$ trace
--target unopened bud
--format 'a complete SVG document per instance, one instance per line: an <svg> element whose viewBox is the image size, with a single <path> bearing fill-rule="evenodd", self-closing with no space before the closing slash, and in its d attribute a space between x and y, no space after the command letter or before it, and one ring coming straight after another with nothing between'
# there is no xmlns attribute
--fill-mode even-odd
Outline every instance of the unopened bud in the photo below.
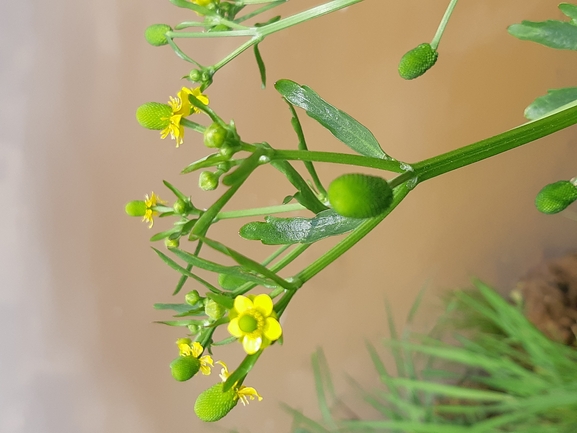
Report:
<svg viewBox="0 0 577 433"><path fill-rule="evenodd" d="M210 191L214 190L218 187L219 183L219 177L214 173L207 171L205 171L200 174L199 179L199 186L202 190L206 191Z"/></svg>
<svg viewBox="0 0 577 433"><path fill-rule="evenodd" d="M206 147L211 148L220 148L225 142L227 135L227 130L218 123L215 122L205 129L204 134L204 143Z"/></svg>
<svg viewBox="0 0 577 433"><path fill-rule="evenodd" d="M221 305L217 303L211 299L206 299L205 304L205 313L209 318L213 320L217 320L224 316L226 309Z"/></svg>

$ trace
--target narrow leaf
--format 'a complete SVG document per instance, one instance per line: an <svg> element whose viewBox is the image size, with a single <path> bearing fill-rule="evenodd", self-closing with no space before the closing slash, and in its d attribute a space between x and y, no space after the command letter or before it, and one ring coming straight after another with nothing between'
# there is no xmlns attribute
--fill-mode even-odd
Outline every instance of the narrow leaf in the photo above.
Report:
<svg viewBox="0 0 577 433"><path fill-rule="evenodd" d="M302 86L290 80L279 80L275 85L276 90L288 101L292 104L306 110L307 114L326 128L337 138L352 149L362 155L372 157L384 159L391 159L383 150L370 130L361 124L349 115L326 102L320 96L307 86Z"/></svg>
<svg viewBox="0 0 577 433"><path fill-rule="evenodd" d="M262 58L259 48L259 44L255 44L254 47L254 52L256 61L258 66L261 79L261 85L263 89L266 88L266 67Z"/></svg>
<svg viewBox="0 0 577 433"><path fill-rule="evenodd" d="M309 219L300 217L288 218L282 218L271 216L265 217L265 222L252 222L242 226L239 232L241 237L250 240L260 240L263 244L272 245L282 245L300 243L313 243L325 238L343 234L353 230L365 220L361 219L343 217L330 209L319 213L314 217Z"/></svg>

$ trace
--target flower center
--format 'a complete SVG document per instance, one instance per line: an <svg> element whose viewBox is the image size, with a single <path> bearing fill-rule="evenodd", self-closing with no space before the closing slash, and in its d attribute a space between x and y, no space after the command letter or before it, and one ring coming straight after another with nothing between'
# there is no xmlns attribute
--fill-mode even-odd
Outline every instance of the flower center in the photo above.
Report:
<svg viewBox="0 0 577 433"><path fill-rule="evenodd" d="M258 328L258 322L256 318L251 315L247 314L239 318L239 322L238 323L239 327L242 331L246 333L250 333L254 331Z"/></svg>

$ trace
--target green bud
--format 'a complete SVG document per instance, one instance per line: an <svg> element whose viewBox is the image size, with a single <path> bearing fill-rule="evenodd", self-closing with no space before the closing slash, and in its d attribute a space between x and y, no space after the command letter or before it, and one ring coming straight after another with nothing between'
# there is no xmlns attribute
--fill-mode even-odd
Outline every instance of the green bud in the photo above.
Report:
<svg viewBox="0 0 577 433"><path fill-rule="evenodd" d="M195 403L194 410L199 419L206 422L212 422L220 420L225 416L235 407L238 402L238 399L234 387L223 393L223 388L224 382L215 385L201 393L198 397Z"/></svg>
<svg viewBox="0 0 577 433"><path fill-rule="evenodd" d="M219 148L219 153L223 156L229 159L237 152L238 148L238 147L233 145L229 143L224 143L220 149Z"/></svg>
<svg viewBox="0 0 577 433"><path fill-rule="evenodd" d="M150 102L140 106L136 112L136 118L140 125L148 129L157 130L161 130L167 127L170 122L170 117L172 114L172 110L169 105L156 102Z"/></svg>
<svg viewBox="0 0 577 433"><path fill-rule="evenodd" d="M196 82L200 82L202 78L201 70L200 72L198 69L194 69L192 70L191 70L188 77L191 81Z"/></svg>
<svg viewBox="0 0 577 433"><path fill-rule="evenodd" d="M190 324L192 325L188 325L189 332L193 335L194 335L198 334L201 330L201 326L197 324Z"/></svg>
<svg viewBox="0 0 577 433"><path fill-rule="evenodd" d="M169 25L165 24L155 24L148 27L145 32L145 38L148 43L154 46L160 46L168 44L168 41L166 35L167 31L172 31L172 29Z"/></svg>
<svg viewBox="0 0 577 433"><path fill-rule="evenodd" d="M166 247L169 249L174 248L178 248L180 243L179 238L172 239L170 238L165 238L164 242Z"/></svg>
<svg viewBox="0 0 577 433"><path fill-rule="evenodd" d="M170 367L172 376L178 381L186 381L193 377L200 369L200 361L193 356L180 356L171 362Z"/></svg>
<svg viewBox="0 0 577 433"><path fill-rule="evenodd" d="M200 296L198 291L196 290L192 290L185 295L185 302L190 305L194 305L198 303L202 298Z"/></svg>
<svg viewBox="0 0 577 433"><path fill-rule="evenodd" d="M214 190L218 187L219 183L219 176L214 173L207 171L205 171L200 174L199 179L199 186L202 190L206 191L210 191Z"/></svg>
<svg viewBox="0 0 577 433"><path fill-rule="evenodd" d="M206 147L211 148L220 148L225 142L227 135L227 130L218 123L215 122L205 129L204 134L204 143Z"/></svg>
<svg viewBox="0 0 577 433"><path fill-rule="evenodd" d="M334 210L339 214L346 217L357 218L367 218L374 217L385 212L390 205L393 199L392 189L384 178L362 174L346 174L335 179L330 185L327 194L330 203Z"/></svg>
<svg viewBox="0 0 577 433"><path fill-rule="evenodd" d="M409 51L401 58L398 68L400 76L406 80L412 80L422 75L436 63L438 56L438 52L432 48L429 43L424 43Z"/></svg>
<svg viewBox="0 0 577 433"><path fill-rule="evenodd" d="M547 214L554 214L560 212L577 200L577 187L570 181L559 181L545 186L537 195L535 201L535 205L540 212Z"/></svg>
<svg viewBox="0 0 577 433"><path fill-rule="evenodd" d="M188 200L186 200L179 199L174 203L173 208L174 212L175 212L180 215L187 215L192 211L195 209L191 202Z"/></svg>
<svg viewBox="0 0 577 433"><path fill-rule="evenodd" d="M126 204L125 209L126 214L130 216L136 217L140 217L144 216L147 208L145 202L141 200L135 200Z"/></svg>
<svg viewBox="0 0 577 433"><path fill-rule="evenodd" d="M214 300L206 298L205 303L205 313L209 318L213 320L217 320L224 316L226 309L221 305L217 303Z"/></svg>

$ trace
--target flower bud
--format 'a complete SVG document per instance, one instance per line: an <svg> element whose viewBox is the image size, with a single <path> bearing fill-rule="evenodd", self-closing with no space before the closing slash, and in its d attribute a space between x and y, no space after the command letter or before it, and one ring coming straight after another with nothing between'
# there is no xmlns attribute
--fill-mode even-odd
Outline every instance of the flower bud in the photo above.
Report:
<svg viewBox="0 0 577 433"><path fill-rule="evenodd" d="M412 80L422 75L436 63L438 56L438 52L432 48L429 43L424 43L409 51L401 58L398 68L400 76L406 80Z"/></svg>
<svg viewBox="0 0 577 433"><path fill-rule="evenodd" d="M577 200L577 187L570 181L559 181L545 186L537 195L535 201L535 205L540 212L547 214L554 214L560 212L575 201Z"/></svg>
<svg viewBox="0 0 577 433"><path fill-rule="evenodd" d="M173 208L174 212L180 215L187 215L192 211L194 210L194 206L191 204L189 200L185 200L179 199L174 203Z"/></svg>
<svg viewBox="0 0 577 433"><path fill-rule="evenodd" d="M156 102L150 102L140 106L136 112L136 118L140 125L148 129L157 130L165 129L170 124L170 117L172 114L172 110L169 105Z"/></svg>
<svg viewBox="0 0 577 433"><path fill-rule="evenodd" d="M217 320L224 316L226 309L221 305L217 303L211 299L206 299L205 304L205 313L209 318L213 320Z"/></svg>
<svg viewBox="0 0 577 433"><path fill-rule="evenodd" d="M135 200L126 204L125 209L126 214L130 216L137 217L141 217L145 215L147 208L145 202L141 200Z"/></svg>
<svg viewBox="0 0 577 433"><path fill-rule="evenodd" d="M374 217L386 211L393 199L393 195L392 190L387 181L383 178L361 174L346 174L336 179L330 184L327 195L332 208L339 214L346 217L357 218L367 218Z"/></svg>
<svg viewBox="0 0 577 433"><path fill-rule="evenodd" d="M160 46L168 44L168 41L166 35L167 31L172 31L172 29L169 25L165 24L155 24L148 27L145 32L145 38L148 43L154 46Z"/></svg>
<svg viewBox="0 0 577 433"><path fill-rule="evenodd" d="M178 381L186 381L193 377L200 369L200 360L193 356L180 356L173 360L170 365L171 371L172 376Z"/></svg>
<svg viewBox="0 0 577 433"><path fill-rule="evenodd" d="M201 393L198 397L195 403L194 410L199 419L206 422L212 422L220 420L225 416L235 407L238 402L238 399L234 387L223 393L223 388L224 382L215 385Z"/></svg>
<svg viewBox="0 0 577 433"><path fill-rule="evenodd" d="M171 239L172 238L167 238L164 240L165 246L169 249L174 248L178 248L179 246L179 238Z"/></svg>
<svg viewBox="0 0 577 433"><path fill-rule="evenodd" d="M192 69L194 70L191 70L188 76L189 79L194 82L200 82L202 78L202 76L201 71L197 69Z"/></svg>
<svg viewBox="0 0 577 433"><path fill-rule="evenodd" d="M187 326L191 335L197 335L201 330L201 326L197 324L192 324Z"/></svg>
<svg viewBox="0 0 577 433"><path fill-rule="evenodd" d="M199 302L201 298L198 291L196 290L192 290L185 295L185 302L190 305L194 305Z"/></svg>
<svg viewBox="0 0 577 433"><path fill-rule="evenodd" d="M220 148L225 142L227 134L227 130L218 123L215 122L205 129L204 134L204 143L206 147L211 148Z"/></svg>
<svg viewBox="0 0 577 433"><path fill-rule="evenodd" d="M219 177L214 173L207 171L205 171L200 174L199 179L199 186L202 190L207 191L215 190L219 184Z"/></svg>

